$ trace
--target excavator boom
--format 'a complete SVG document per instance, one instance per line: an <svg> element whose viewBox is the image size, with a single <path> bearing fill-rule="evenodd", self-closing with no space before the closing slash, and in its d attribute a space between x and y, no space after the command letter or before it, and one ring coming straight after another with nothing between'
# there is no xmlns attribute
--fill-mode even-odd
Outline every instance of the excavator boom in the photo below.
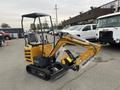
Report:
<svg viewBox="0 0 120 90"><path fill-rule="evenodd" d="M66 36L62 38L58 40L58 41L55 46L55 47L50 54L50 57L55 56L55 54L61 46L65 45L66 44L78 45L83 47L86 48L86 51L77 56L76 60L74 60L74 64L73 62L72 66L79 66L82 62L86 62L84 64L88 62L86 61L88 61L98 54L100 52L101 46L101 45L89 42L85 40L76 39L76 38L70 36ZM66 58L62 58L65 59L67 58L70 57L69 54ZM64 57L63 55L62 57Z"/></svg>

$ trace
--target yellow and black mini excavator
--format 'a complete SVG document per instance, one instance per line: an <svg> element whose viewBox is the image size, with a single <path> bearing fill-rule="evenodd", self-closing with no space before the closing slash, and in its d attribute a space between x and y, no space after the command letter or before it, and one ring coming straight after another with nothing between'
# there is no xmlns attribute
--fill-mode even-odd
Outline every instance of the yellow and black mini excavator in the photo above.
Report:
<svg viewBox="0 0 120 90"><path fill-rule="evenodd" d="M29 73L39 77L45 80L48 80L59 77L61 75L67 71L71 69L71 70L78 71L80 68L80 66L84 66L85 65L90 61L92 60L94 56L95 56L99 53L101 46L98 44L91 43L85 40L79 39L76 38L69 35L68 35L58 38L55 37L59 37L54 35L54 33L53 25L51 16L46 14L40 13L32 13L28 14L22 15L21 25L24 31L25 47L24 50L25 56L25 60L27 64L26 67L26 71ZM59 61L57 60L56 59L56 54L59 49L68 44L73 45L77 46L76 45L84 47L86 50L78 55L76 56L75 57L71 51L66 49L64 52L66 53L62 55ZM27 30L24 29L25 28L24 25L28 25L24 23L25 18L30 19L34 20L33 21L31 25L31 29ZM49 18L49 23L48 21L49 25L50 23L49 30L47 31L42 22L43 19L41 18L45 18L46 20L46 17ZM49 33L48 33L50 30L52 33L53 31L53 35L49 35ZM77 50L79 50L78 48ZM37 28L38 27L40 28Z"/></svg>

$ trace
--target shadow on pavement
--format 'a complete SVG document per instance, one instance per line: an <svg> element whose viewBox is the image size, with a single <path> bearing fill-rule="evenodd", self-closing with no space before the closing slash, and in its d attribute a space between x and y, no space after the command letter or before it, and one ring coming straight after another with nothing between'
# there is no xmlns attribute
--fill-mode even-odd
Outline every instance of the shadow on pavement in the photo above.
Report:
<svg viewBox="0 0 120 90"><path fill-rule="evenodd" d="M107 50L120 52L120 45L110 46L112 45L106 45L101 47L106 50Z"/></svg>

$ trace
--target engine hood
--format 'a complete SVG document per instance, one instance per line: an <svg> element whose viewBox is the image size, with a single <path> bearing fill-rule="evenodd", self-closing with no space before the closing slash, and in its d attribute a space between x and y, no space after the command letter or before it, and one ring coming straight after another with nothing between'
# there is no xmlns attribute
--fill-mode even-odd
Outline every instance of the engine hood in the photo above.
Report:
<svg viewBox="0 0 120 90"><path fill-rule="evenodd" d="M98 28L98 31L114 31L119 29L117 27L113 27L111 28Z"/></svg>

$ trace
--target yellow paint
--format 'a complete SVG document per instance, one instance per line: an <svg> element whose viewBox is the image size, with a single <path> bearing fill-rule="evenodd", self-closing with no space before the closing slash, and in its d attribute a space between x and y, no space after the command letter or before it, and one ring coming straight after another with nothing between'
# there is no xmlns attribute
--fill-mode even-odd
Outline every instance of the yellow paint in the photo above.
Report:
<svg viewBox="0 0 120 90"><path fill-rule="evenodd" d="M36 57L36 56L41 56L42 55L42 45L34 46L33 48L31 45L27 46L24 48L24 52L25 52L25 60L26 60L27 64L34 64L34 60L33 59L34 57ZM44 54L43 55L44 57L48 57L52 49L52 45L49 44L44 45L44 51L43 52ZM28 59L29 61L27 61ZM30 62L29 62L30 61Z"/></svg>
<svg viewBox="0 0 120 90"><path fill-rule="evenodd" d="M55 48L52 48L52 45L48 44L46 44L44 45L44 49L43 54L44 52L43 56L45 57L49 57L47 56L52 57L54 57L59 48L63 45L68 44L78 45L83 47L86 48L86 51L80 54L76 60L75 59L74 67L76 64L76 66L81 64L83 62L87 60L92 57L92 59L94 55L95 56L100 52L101 46L102 45L96 44L92 44L94 43L87 42L83 40L79 40L72 37L67 36L65 37L64 37L58 40L58 41L55 46ZM33 48L30 44L28 47L25 47L25 59L28 64L34 64L34 62L33 57L37 56L42 55L42 45L34 46ZM66 59L70 62L72 62L72 58L71 60L70 57L66 54L64 55L60 58L62 64L66 64L64 60ZM30 60L32 62L29 62ZM29 61L27 61L28 59Z"/></svg>
<svg viewBox="0 0 120 90"><path fill-rule="evenodd" d="M73 60L69 57L65 58L71 63L72 61Z"/></svg>

